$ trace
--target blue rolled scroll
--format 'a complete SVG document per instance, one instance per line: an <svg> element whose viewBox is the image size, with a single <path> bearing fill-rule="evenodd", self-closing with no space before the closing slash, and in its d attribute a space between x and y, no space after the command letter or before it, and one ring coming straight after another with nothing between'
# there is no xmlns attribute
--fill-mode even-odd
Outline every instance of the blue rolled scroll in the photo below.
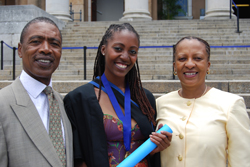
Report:
<svg viewBox="0 0 250 167"><path fill-rule="evenodd" d="M158 146L149 139L151 138L149 138L139 147L125 159L116 167L133 167L137 164L144 158L152 151ZM157 133L160 133L160 131L166 131L171 133L173 132L171 128L167 125L165 124L164 126L157 131Z"/></svg>

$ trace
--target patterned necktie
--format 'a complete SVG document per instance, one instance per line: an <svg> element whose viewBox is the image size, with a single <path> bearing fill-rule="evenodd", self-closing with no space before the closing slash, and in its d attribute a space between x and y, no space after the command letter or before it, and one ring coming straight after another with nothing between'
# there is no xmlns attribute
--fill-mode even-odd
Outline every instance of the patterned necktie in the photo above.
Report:
<svg viewBox="0 0 250 167"><path fill-rule="evenodd" d="M44 92L47 96L49 101L49 114L50 112L49 119L49 135L51 140L58 155L64 167L66 166L66 162L65 153L64 142L62 132L61 119L61 115L58 102L54 97L51 86L50 88L48 85L44 90Z"/></svg>

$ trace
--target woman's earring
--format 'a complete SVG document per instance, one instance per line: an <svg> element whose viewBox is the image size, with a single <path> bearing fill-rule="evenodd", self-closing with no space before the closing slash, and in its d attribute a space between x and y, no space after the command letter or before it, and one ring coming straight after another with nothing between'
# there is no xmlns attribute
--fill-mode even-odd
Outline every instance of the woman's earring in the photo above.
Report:
<svg viewBox="0 0 250 167"><path fill-rule="evenodd" d="M175 70L173 73L176 77L177 73Z"/></svg>
<svg viewBox="0 0 250 167"><path fill-rule="evenodd" d="M103 56L105 56L105 53L102 53Z"/></svg>
<svg viewBox="0 0 250 167"><path fill-rule="evenodd" d="M210 74L210 70L209 71L208 69L207 74Z"/></svg>

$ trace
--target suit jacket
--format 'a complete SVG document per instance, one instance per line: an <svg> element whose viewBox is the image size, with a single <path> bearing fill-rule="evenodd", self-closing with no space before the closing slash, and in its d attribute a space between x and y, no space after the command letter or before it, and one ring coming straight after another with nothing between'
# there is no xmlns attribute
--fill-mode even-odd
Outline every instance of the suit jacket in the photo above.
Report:
<svg viewBox="0 0 250 167"><path fill-rule="evenodd" d="M18 77L12 84L0 90L0 166L3 167L51 167L60 167L61 163L59 158L39 115L36 108L22 84ZM63 104L62 98L58 93L53 90L55 97L58 101L61 112L63 125L64 125L65 143L66 155L67 159L67 167L73 167L72 135L71 126L64 109Z"/></svg>
<svg viewBox="0 0 250 167"><path fill-rule="evenodd" d="M100 106L95 93L93 84L88 83L84 85L77 88L65 96L64 101L65 109L67 113L72 125L73 135L74 159L80 161L85 161L88 167L109 167L108 154L106 136L103 121L103 113ZM140 128L143 135L148 138L152 131L154 130L146 115L144 115L138 107L131 103L131 115L136 121ZM151 167L160 167L160 157L158 152L152 157L149 156L147 157L150 162ZM153 108L155 108L155 100L153 95L148 90L144 89L147 96ZM117 90L113 89L119 103L122 107L124 105L123 100L124 98Z"/></svg>

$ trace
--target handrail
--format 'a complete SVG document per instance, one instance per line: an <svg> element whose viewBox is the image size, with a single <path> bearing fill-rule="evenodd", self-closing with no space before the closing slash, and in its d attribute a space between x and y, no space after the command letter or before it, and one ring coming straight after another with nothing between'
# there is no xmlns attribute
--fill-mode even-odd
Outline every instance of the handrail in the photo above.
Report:
<svg viewBox="0 0 250 167"><path fill-rule="evenodd" d="M174 51L175 45L171 46L173 47L173 54L172 63L176 62L175 61ZM174 66L173 65L172 70L173 74L172 72L172 78L175 79L175 75L174 72L175 74L174 70Z"/></svg>
<svg viewBox="0 0 250 167"><path fill-rule="evenodd" d="M4 60L3 55L3 44L4 44L9 48L13 50L13 63L15 60L14 55L15 57L14 53L15 55L14 50L18 50L17 49L16 47L12 47L3 41L1 41L1 70L3 70L3 58ZM13 66L13 72L14 70L15 66L14 68ZM14 79L14 74L13 77ZM13 64L14 66L14 63Z"/></svg>
<svg viewBox="0 0 250 167"><path fill-rule="evenodd" d="M231 14L232 16L232 0L230 0L229 9L230 7L230 14L229 12L230 20L232 18Z"/></svg>
<svg viewBox="0 0 250 167"><path fill-rule="evenodd" d="M5 42L1 41L1 70L3 70L3 43Z"/></svg>
<svg viewBox="0 0 250 167"><path fill-rule="evenodd" d="M87 47L85 46L83 47L84 53L84 80L86 80L86 55Z"/></svg>
<svg viewBox="0 0 250 167"><path fill-rule="evenodd" d="M79 11L81 12L74 12L74 10L72 10L72 1L70 4L70 13L72 21L80 21L81 23L82 19L82 10ZM74 15L76 14L79 14L80 15L80 19L74 19Z"/></svg>
<svg viewBox="0 0 250 167"><path fill-rule="evenodd" d="M16 61L15 57L16 49L18 48L14 47L13 48L13 73L12 71L13 75L13 78L11 79L15 80L15 59Z"/></svg>
<svg viewBox="0 0 250 167"><path fill-rule="evenodd" d="M86 80L86 55L87 55L86 53L87 49L98 49L98 47L90 47L84 46L82 47L62 47L62 49L83 49L83 54L84 62L83 67L84 65L84 80ZM15 78L15 51L19 48L13 47L12 47L7 44L3 41L1 41L1 45L2 43L4 44L9 48L13 50L13 81ZM250 45L232 45L230 46L210 46L210 48L250 48ZM173 48L174 45L169 45L167 46L140 46L140 48ZM3 47L1 50L1 57L3 57ZM1 65L3 62L3 58L1 58ZM173 79L175 79L175 77L173 74Z"/></svg>
<svg viewBox="0 0 250 167"><path fill-rule="evenodd" d="M237 6L233 0L230 0L230 18L231 20L231 15L232 11L231 13L232 4L232 2L237 10L237 31L235 32L240 33L242 32L240 31L239 30L239 7L237 7Z"/></svg>

